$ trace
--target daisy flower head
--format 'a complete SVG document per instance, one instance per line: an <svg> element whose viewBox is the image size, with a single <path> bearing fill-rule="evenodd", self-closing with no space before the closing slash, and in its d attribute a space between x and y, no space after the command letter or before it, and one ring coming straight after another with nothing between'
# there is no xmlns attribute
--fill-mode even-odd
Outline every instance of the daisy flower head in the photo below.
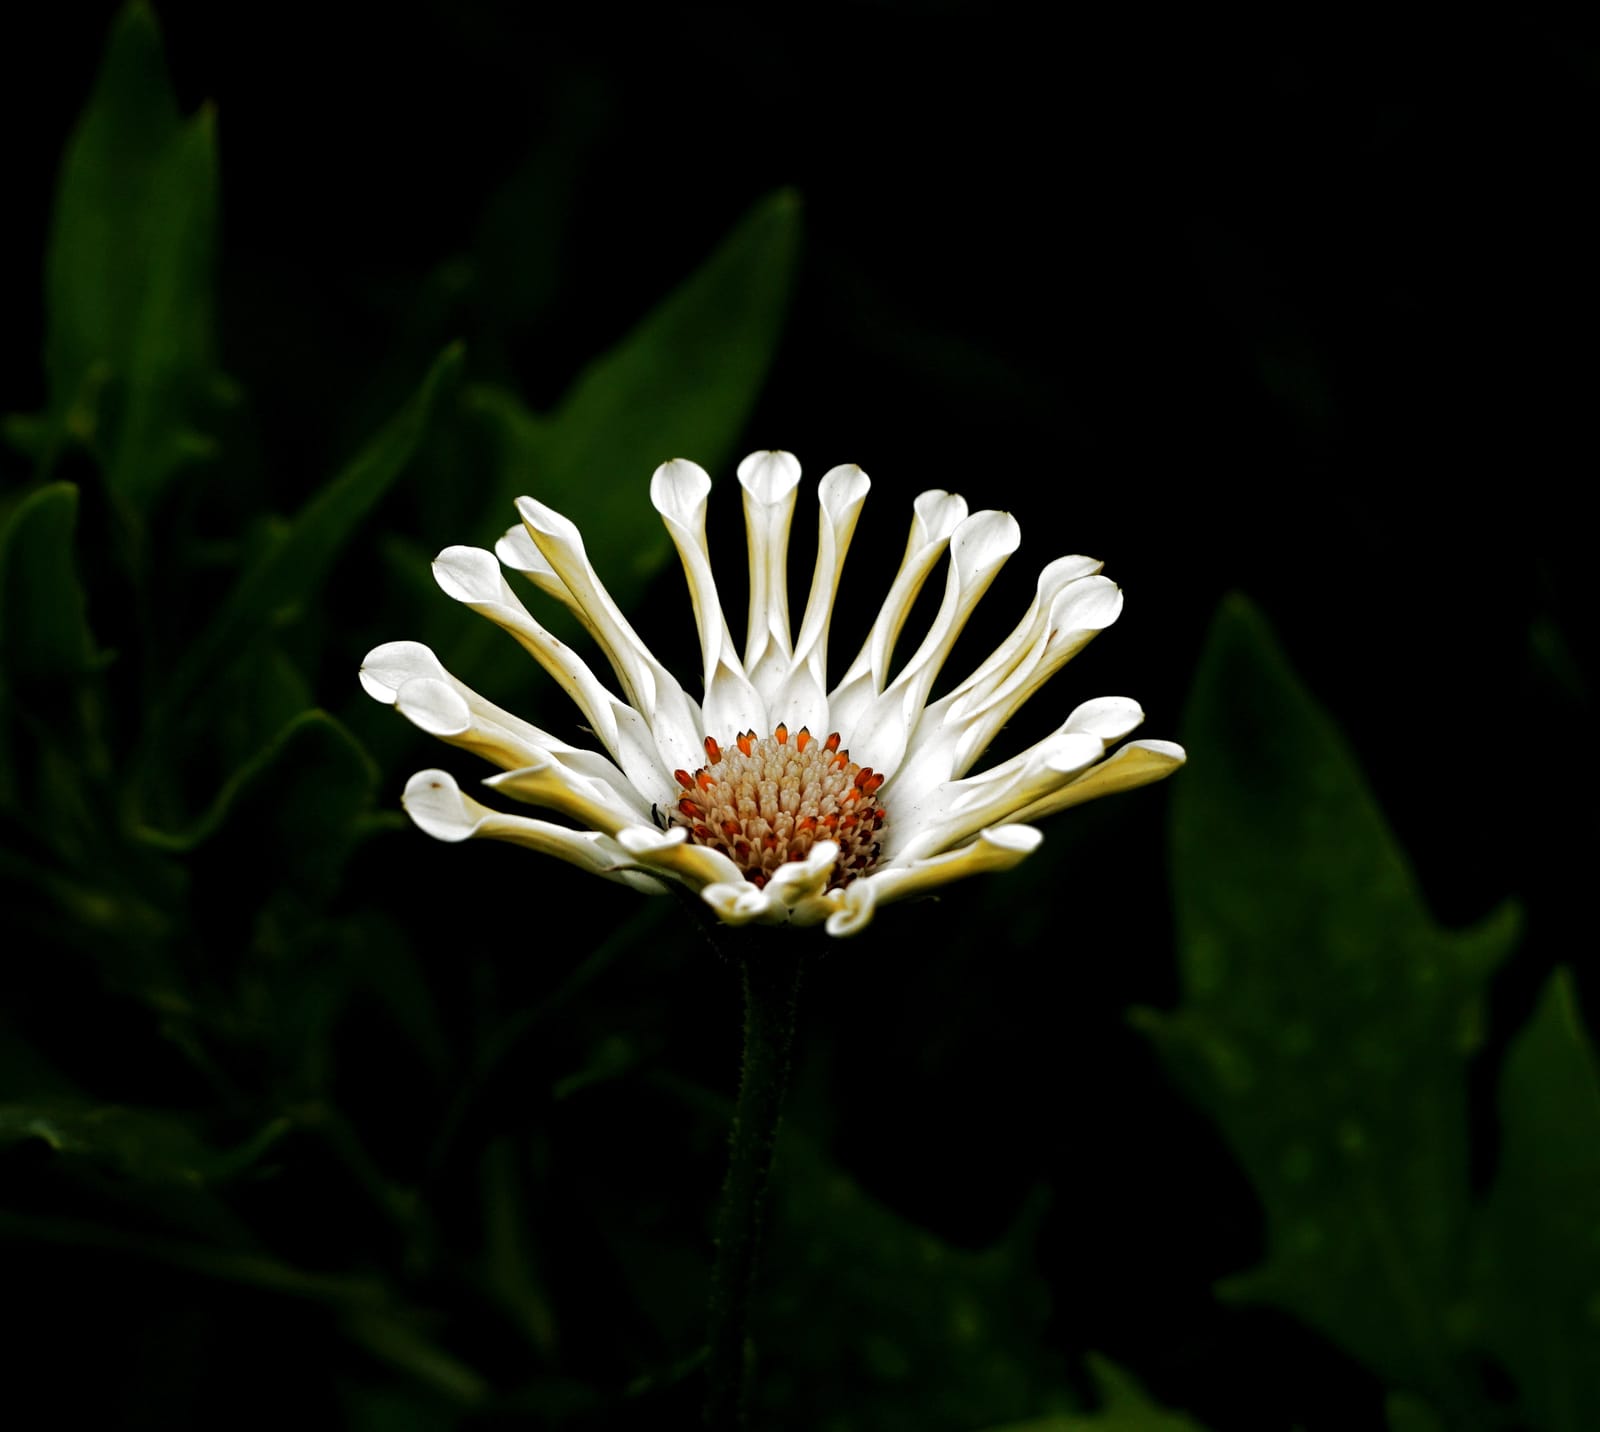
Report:
<svg viewBox="0 0 1600 1432"><path fill-rule="evenodd" d="M829 684L829 637L843 564L871 484L858 466L835 466L818 483L818 543L810 593L796 627L789 611L786 552L802 471L792 454L760 451L740 463L751 588L743 651L735 643L719 596L704 525L712 480L698 464L676 459L657 468L649 490L685 570L702 656L698 701L650 652L607 592L572 521L530 496L516 502L521 520L490 551L461 545L442 550L432 568L442 591L505 629L569 695L601 750L570 744L491 703L451 675L426 645L399 640L370 651L359 675L365 690L429 733L501 767L484 782L495 795L560 817L553 821L480 803L442 769L421 770L407 782L403 806L419 828L444 842L486 837L520 844L649 894L677 883L698 894L724 923L821 924L835 937L860 932L883 904L930 892L952 880L1016 865L1042 841L1033 821L1091 799L1162 779L1185 760L1181 747L1161 740L1120 741L1144 719L1137 702L1119 696L1087 700L1047 737L1010 759L973 771L995 735L1051 675L1120 615L1122 593L1089 557L1061 556L1040 571L1033 601L1012 633L951 691L931 701L932 688L963 626L1021 538L1017 521L1004 511L970 512L961 496L933 489L915 498L904 556L856 659ZM571 612L607 660L615 686L531 615L506 578L507 569ZM893 659L914 601L942 562L944 591L929 629L902 664Z"/></svg>

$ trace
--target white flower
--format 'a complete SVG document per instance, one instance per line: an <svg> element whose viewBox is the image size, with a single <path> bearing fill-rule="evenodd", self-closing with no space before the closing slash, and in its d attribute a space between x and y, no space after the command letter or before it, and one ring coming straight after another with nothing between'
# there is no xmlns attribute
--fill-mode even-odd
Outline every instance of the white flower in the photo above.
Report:
<svg viewBox="0 0 1600 1432"><path fill-rule="evenodd" d="M494 810L465 794L444 770L422 770L408 781L403 804L419 828L445 842L484 836L521 844L648 893L678 882L697 892L725 923L823 923L837 937L860 931L883 903L926 893L951 880L1018 864L1043 838L1030 822L1084 801L1166 777L1185 759L1173 742L1136 740L1106 753L1144 719L1135 701L1109 696L1081 704L1054 733L1008 761L968 774L1007 720L1053 673L1120 614L1122 594L1090 558L1060 557L1042 570L1033 602L1012 634L954 690L930 703L930 690L966 620L1021 538L1017 521L998 510L969 514L961 496L932 490L916 498L905 556L861 650L834 686L826 679L829 631L841 571L870 483L857 466L834 467L819 482L818 552L808 602L793 635L787 597L786 551L801 467L789 453L759 452L740 463L750 560L750 607L743 655L736 649L717 591L704 529L710 477L691 461L670 461L656 470L649 491L684 564L703 655L703 697L698 704L646 648L593 572L576 525L532 497L518 499L521 521L490 552L458 545L441 551L433 570L442 590L507 630L567 692L605 752L573 746L493 705L450 675L426 645L394 641L370 652L360 673L364 689L428 732L502 767L486 784L499 794L562 816L564 824ZM572 611L609 661L620 695L528 613L501 573L502 564ZM897 672L891 660L913 602L940 559L947 560L944 595L929 631Z"/></svg>

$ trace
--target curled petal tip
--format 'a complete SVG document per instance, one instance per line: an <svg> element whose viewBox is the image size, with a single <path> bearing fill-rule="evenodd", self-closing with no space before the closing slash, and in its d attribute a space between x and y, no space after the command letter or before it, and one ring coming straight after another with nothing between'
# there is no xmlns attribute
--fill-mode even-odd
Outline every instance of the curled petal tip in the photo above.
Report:
<svg viewBox="0 0 1600 1432"><path fill-rule="evenodd" d="M739 465L737 472L739 482L751 496L763 503L775 503L787 497L799 483L801 476L801 465L793 455L782 451L762 451L748 455Z"/></svg>
<svg viewBox="0 0 1600 1432"><path fill-rule="evenodd" d="M818 487L819 502L826 514L833 517L864 499L871 488L871 482L865 471L855 464L843 464L830 469L821 480Z"/></svg>
<svg viewBox="0 0 1600 1432"><path fill-rule="evenodd" d="M650 498L657 511L664 516L683 521L705 502L712 485L709 475L698 464L682 459L673 459L658 467L652 477L650 488Z"/></svg>
<svg viewBox="0 0 1600 1432"><path fill-rule="evenodd" d="M472 727L472 713L465 700L445 681L429 677L418 677L405 682L396 693L394 703L402 715L428 734L443 737L460 735Z"/></svg>
<svg viewBox="0 0 1600 1432"><path fill-rule="evenodd" d="M402 805L415 824L433 838L452 843L466 840L476 832L480 818L451 775L443 770L431 769L417 772L408 781L402 799Z"/></svg>
<svg viewBox="0 0 1600 1432"><path fill-rule="evenodd" d="M430 648L424 644L412 641L396 641L380 645L368 653L359 672L360 683L369 696L385 704L393 705L399 690L407 682L417 677L445 678L444 668Z"/></svg>
<svg viewBox="0 0 1600 1432"><path fill-rule="evenodd" d="M837 909L826 919L826 932L834 938L846 938L858 934L870 924L875 914L876 892L869 878L856 881L845 889L839 899Z"/></svg>
<svg viewBox="0 0 1600 1432"><path fill-rule="evenodd" d="M469 546L450 546L440 552L434 561L432 569L436 582L447 595L466 604L496 603L502 601L505 588L498 561L493 554L483 549Z"/></svg>
<svg viewBox="0 0 1600 1432"><path fill-rule="evenodd" d="M526 526L538 532L564 536L582 541L576 524L555 509L529 496L522 496L517 499L515 505L519 515Z"/></svg>

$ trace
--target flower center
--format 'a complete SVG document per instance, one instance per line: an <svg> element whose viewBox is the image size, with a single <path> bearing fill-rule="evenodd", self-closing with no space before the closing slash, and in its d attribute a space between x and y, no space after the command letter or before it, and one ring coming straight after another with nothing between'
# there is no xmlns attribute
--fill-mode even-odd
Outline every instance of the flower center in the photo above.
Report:
<svg viewBox="0 0 1600 1432"><path fill-rule="evenodd" d="M819 742L804 727L791 738L786 725L779 724L771 736L758 738L753 730L740 735L726 751L709 735L704 741L708 764L691 773L680 769L673 774L685 793L676 806L677 820L688 827L690 840L725 852L746 878L760 888L784 862L806 860L817 840L836 840L840 851L828 889L839 888L871 869L877 858L885 812L875 796L886 777L851 761L836 732Z"/></svg>

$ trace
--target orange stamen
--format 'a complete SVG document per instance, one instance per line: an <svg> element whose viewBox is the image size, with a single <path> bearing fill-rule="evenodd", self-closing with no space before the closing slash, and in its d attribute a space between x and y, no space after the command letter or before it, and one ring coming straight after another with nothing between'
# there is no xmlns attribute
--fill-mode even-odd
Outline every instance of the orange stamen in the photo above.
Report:
<svg viewBox="0 0 1600 1432"><path fill-rule="evenodd" d="M701 790L708 791L717 783L707 770L702 769L697 775L696 780Z"/></svg>
<svg viewBox="0 0 1600 1432"><path fill-rule="evenodd" d="M786 744L788 736L788 730L786 724L780 722L774 730L774 735L775 739L780 746Z"/></svg>
<svg viewBox="0 0 1600 1432"><path fill-rule="evenodd" d="M825 748L829 751L837 751L839 747L841 738L839 732L835 731L828 736L824 744Z"/></svg>
<svg viewBox="0 0 1600 1432"><path fill-rule="evenodd" d="M704 747L711 763L715 764L721 760L721 751L717 742L708 735L704 741Z"/></svg>
<svg viewBox="0 0 1600 1432"><path fill-rule="evenodd" d="M796 736L796 751L803 754L811 738L808 727L803 726Z"/></svg>
<svg viewBox="0 0 1600 1432"><path fill-rule="evenodd" d="M752 751L752 741L751 734L747 732L739 735L736 739L736 743L742 754L749 758Z"/></svg>
<svg viewBox="0 0 1600 1432"><path fill-rule="evenodd" d="M692 790L694 786L694 780L687 771L682 769L674 770L674 776L678 783L686 790Z"/></svg>

